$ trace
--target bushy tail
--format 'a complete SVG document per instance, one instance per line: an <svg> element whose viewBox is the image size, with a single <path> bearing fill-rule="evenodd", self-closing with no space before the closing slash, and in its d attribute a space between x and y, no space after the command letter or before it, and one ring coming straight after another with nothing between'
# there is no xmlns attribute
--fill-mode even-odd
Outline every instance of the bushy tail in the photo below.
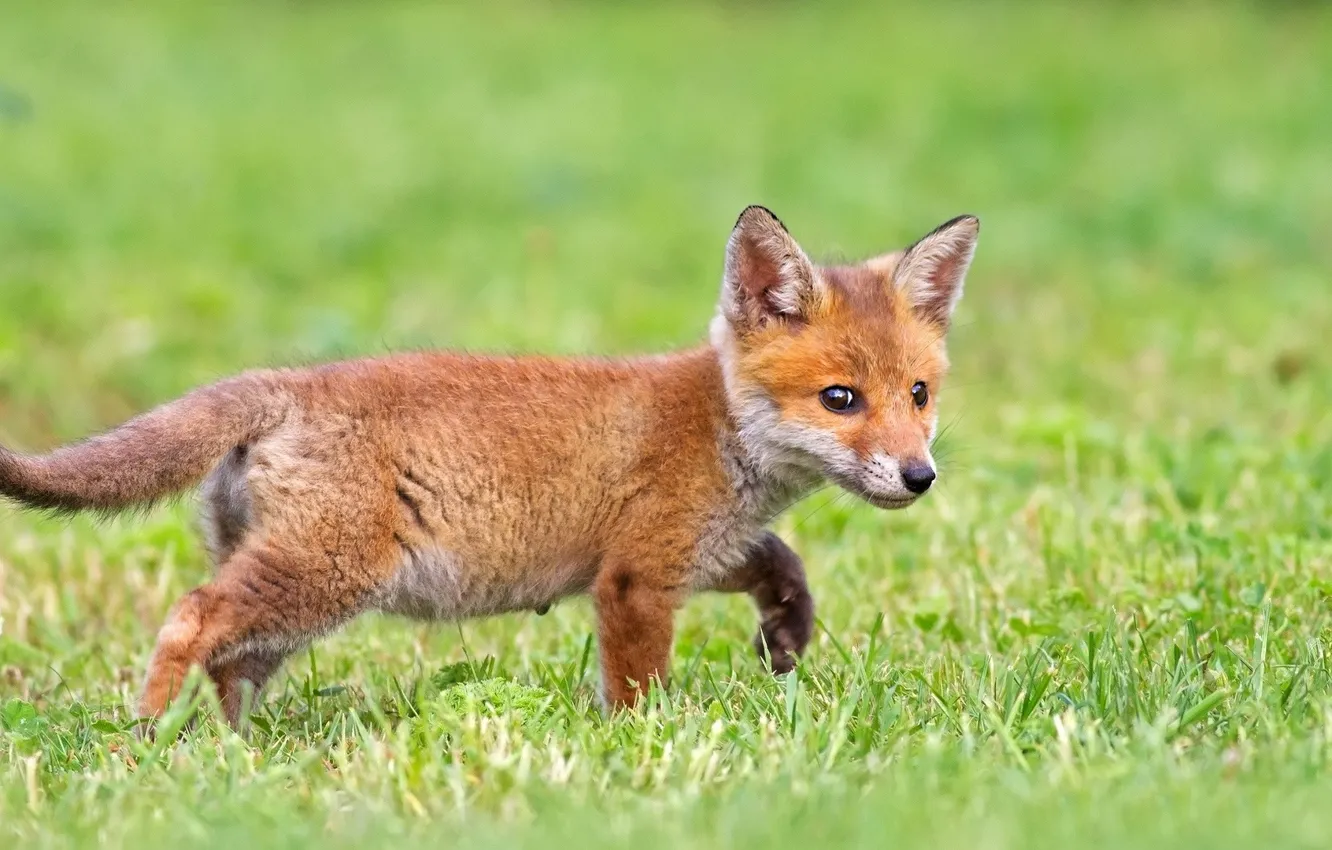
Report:
<svg viewBox="0 0 1332 850"><path fill-rule="evenodd" d="M108 433L37 456L21 455L0 447L0 495L29 507L64 512L91 510L110 512L147 504L190 487L203 478L230 449L255 439L279 424L286 410L286 394L277 386L272 373L251 373L200 389L131 420Z"/></svg>

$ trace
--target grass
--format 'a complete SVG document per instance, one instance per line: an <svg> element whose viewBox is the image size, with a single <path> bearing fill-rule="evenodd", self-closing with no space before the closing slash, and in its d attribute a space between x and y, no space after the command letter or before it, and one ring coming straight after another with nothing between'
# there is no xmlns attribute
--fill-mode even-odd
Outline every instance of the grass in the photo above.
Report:
<svg viewBox="0 0 1332 850"><path fill-rule="evenodd" d="M0 842L16 846L349 846L398 840L513 847L975 846L1322 846L1332 828L1332 665L1327 648L1332 572L1332 246L1332 87L1332 14L1315 4L805 6L680 3L637 9L590 3L449 7L409 4L80 5L18 1L0 24L0 440L33 449L80 437L200 383L246 367L424 346L561 352L658 350L699 340L713 306L726 230L745 203L766 202L816 255L861 255L898 246L960 211L981 214L985 232L953 339L942 486L911 511L886 515L825 492L791 510L776 527L806 558L823 628L796 676L770 680L749 653L754 616L742 599L699 598L680 616L673 689L638 714L606 721L594 710L590 608L581 600L535 615L430 627L369 617L289 665L262 705L249 741L209 722L180 740L139 743L123 729L156 630L175 597L207 575L190 503L104 524L53 521L0 508Z"/></svg>

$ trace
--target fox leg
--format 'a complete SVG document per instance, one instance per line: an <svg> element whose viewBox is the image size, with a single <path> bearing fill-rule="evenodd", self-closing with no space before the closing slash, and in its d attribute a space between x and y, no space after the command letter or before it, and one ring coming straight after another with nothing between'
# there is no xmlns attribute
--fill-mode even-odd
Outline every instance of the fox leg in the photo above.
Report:
<svg viewBox="0 0 1332 850"><path fill-rule="evenodd" d="M229 723L234 727L239 727L247 710L253 708L268 681L287 657L286 653L269 650L256 650L243 653L232 659L220 664L214 663L206 671L215 684L223 711Z"/></svg>
<svg viewBox="0 0 1332 850"><path fill-rule="evenodd" d="M347 568L352 563L375 563L331 550L282 548L263 543L242 546L221 566L214 581L189 592L176 607L161 631L149 669L139 706L140 716L157 717L178 694L191 667L200 666L214 679L229 720L238 722L245 681L258 688L272 673L286 655L350 619L363 608L366 595L379 583L372 571Z"/></svg>
<svg viewBox="0 0 1332 850"><path fill-rule="evenodd" d="M649 570L635 569L628 560L608 559L592 589L598 620L598 634L604 705L611 710L631 706L647 691L653 678L664 686L668 674L674 634L674 614L683 599L682 583L662 581L660 574Z"/></svg>
<svg viewBox="0 0 1332 850"><path fill-rule="evenodd" d="M760 658L768 663L774 675L792 671L796 660L804 651L812 635L814 620L814 603L808 588L802 560L791 548L772 532L766 532L756 542L745 563L727 576L722 583L711 589L723 592L745 592L752 597L760 615L760 628L754 639L754 646Z"/></svg>

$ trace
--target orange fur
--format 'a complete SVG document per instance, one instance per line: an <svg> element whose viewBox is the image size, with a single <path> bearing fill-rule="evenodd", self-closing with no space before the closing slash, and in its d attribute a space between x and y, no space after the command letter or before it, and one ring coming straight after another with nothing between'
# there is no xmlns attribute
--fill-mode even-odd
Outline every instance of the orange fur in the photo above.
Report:
<svg viewBox="0 0 1332 850"><path fill-rule="evenodd" d="M907 504L908 464L925 462L935 422L934 401L913 403L914 383L937 387L946 369L943 336L974 246L975 219L959 219L888 261L818 270L769 212L746 209L732 235L712 345L667 356L625 360L477 357L442 353L401 355L292 370L253 372L191 393L94 439L35 457L0 450L0 493L29 506L59 510L117 510L184 489L200 479L216 577L181 600L160 633L139 706L145 716L157 716L175 697L192 666L209 672L230 719L238 721L247 688L259 689L288 654L368 609L430 619L456 619L545 607L572 594L591 593L597 610L604 698L611 706L631 704L652 679L667 679L675 611L693 592L748 592L762 615L756 646L775 672L788 671L809 640L814 610L800 558L763 526L825 476L884 507ZM853 387L858 408L841 414L824 407L820 392L830 386Z"/></svg>

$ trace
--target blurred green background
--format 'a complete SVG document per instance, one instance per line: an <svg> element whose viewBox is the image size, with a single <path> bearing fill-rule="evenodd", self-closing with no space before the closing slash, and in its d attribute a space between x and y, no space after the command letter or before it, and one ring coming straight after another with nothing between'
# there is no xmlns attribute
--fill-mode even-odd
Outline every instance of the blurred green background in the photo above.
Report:
<svg viewBox="0 0 1332 850"><path fill-rule="evenodd" d="M453 627L365 621L296 663L271 695L264 730L248 746L211 727L181 743L148 748L119 731L155 631L173 598L206 575L189 504L110 524L60 523L0 509L0 835L27 842L126 841L148 835L282 842L422 835L471 811L490 819L469 841L620 843L808 844L834 818L849 846L878 843L877 813L894 813L896 841L1024 847L1068 842L1311 842L1332 824L1289 814L1328 791L1327 600L1332 560L1332 281L1332 11L1322 4L784 3L40 3L12 0L0 8L0 441L34 451L83 436L211 379L244 369L425 346L556 353L653 351L700 342L714 305L726 233L746 203L769 205L815 258L853 258L899 247L960 212L982 217L982 241L950 343L955 373L943 396L942 486L917 508L890 517L824 493L777 523L806 557L825 629L798 678L771 683L746 654L754 617L742 600L702 599L682 615L673 702L647 718L603 723L590 706L587 606ZM488 656L495 669L448 667Z"/></svg>

